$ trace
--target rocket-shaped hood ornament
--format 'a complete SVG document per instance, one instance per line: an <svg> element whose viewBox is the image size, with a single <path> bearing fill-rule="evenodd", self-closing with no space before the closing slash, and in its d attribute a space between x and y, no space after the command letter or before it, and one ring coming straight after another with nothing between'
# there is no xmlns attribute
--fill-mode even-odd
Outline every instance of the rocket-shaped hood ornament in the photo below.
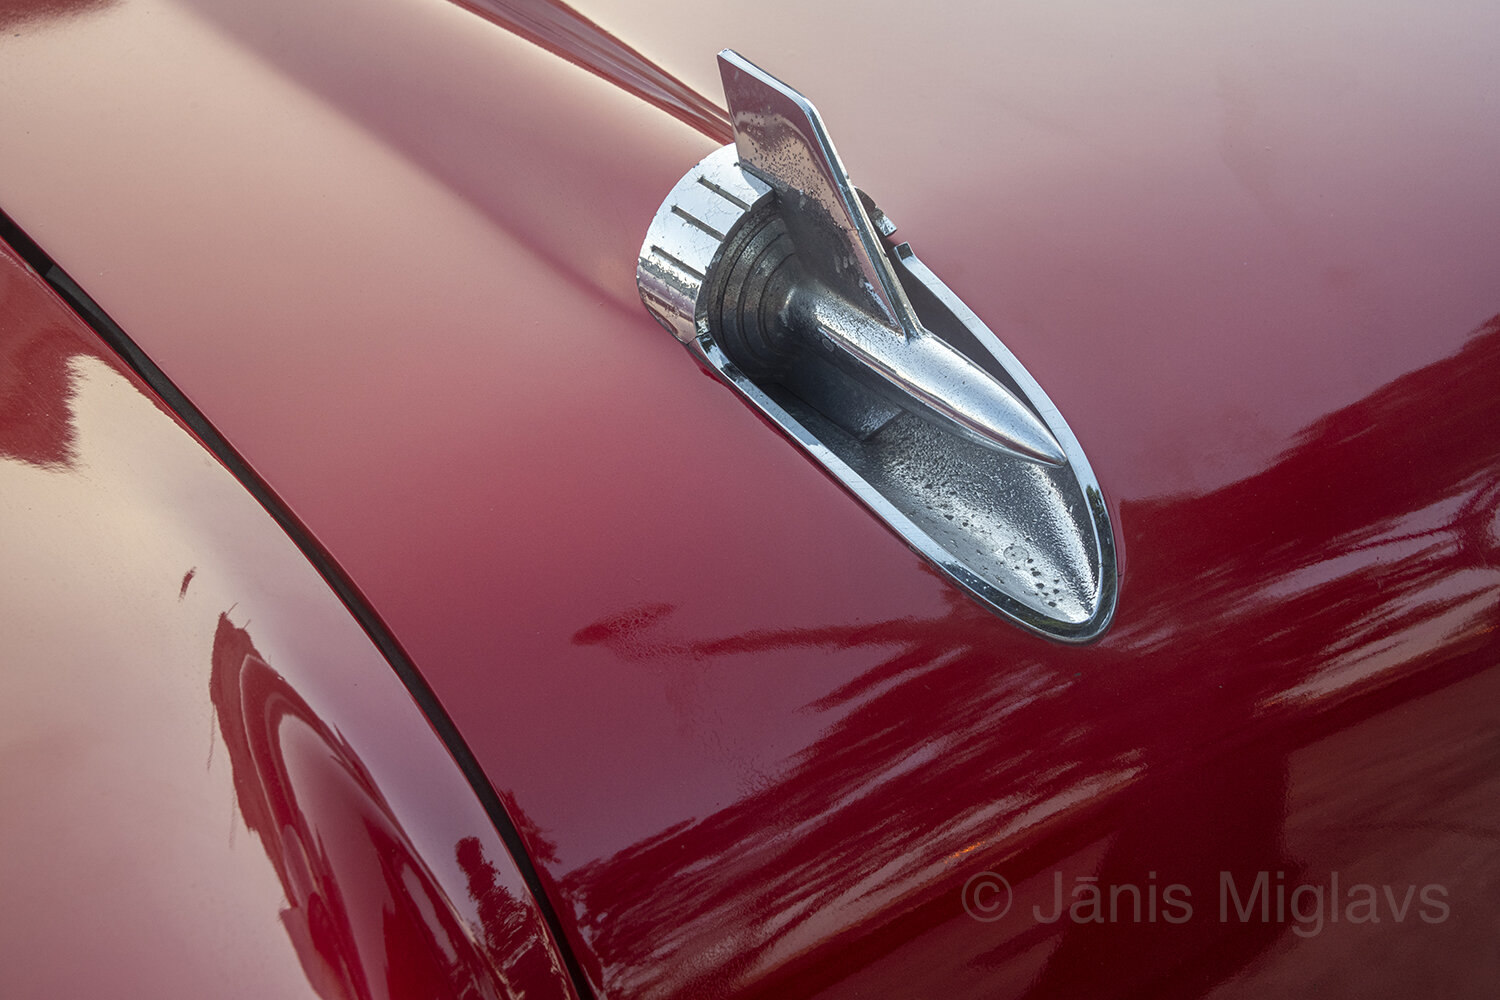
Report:
<svg viewBox="0 0 1500 1000"><path fill-rule="evenodd" d="M804 96L728 49L718 59L736 141L705 158L674 188L652 222L638 262L638 283L645 306L705 364L789 434L916 549L981 601L1033 631L1066 641L1090 641L1107 626L1115 601L1115 565L1108 516L1091 471L1068 427L1032 378L975 315L916 258L907 243L892 244L895 227L867 196L853 186L816 109Z"/></svg>
<svg viewBox="0 0 1500 1000"><path fill-rule="evenodd" d="M790 333L840 352L872 376L872 384L897 404L941 423L981 444L1049 465L1062 465L1066 458L1045 424L999 382L927 331L914 311L880 245L879 238L811 102L732 51L724 51L718 57L734 131L740 167L771 186L783 205L796 204L797 209L782 213L805 278L792 317L803 320Z"/></svg>

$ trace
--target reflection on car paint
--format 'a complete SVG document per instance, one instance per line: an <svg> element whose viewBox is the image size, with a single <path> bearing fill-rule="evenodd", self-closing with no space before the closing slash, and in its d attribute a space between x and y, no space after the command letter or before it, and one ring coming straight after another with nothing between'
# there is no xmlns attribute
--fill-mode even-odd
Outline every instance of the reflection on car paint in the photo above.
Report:
<svg viewBox="0 0 1500 1000"><path fill-rule="evenodd" d="M1456 345L1495 305L1496 116L1487 113L1495 6L1394 3L1350 17L1336 5L1119 10L1097 2L1086 24L1072 5L891 6L888 19L850 18L836 5L801 12L811 37L903 38L905 80L874 103L858 80L890 81L873 43L805 51L798 81L844 88L843 108L876 136L899 107L920 155L888 158L878 187L888 208L939 245L987 262L952 280L977 309L1016 319L1022 354L1091 448L1129 551L1122 634L1084 656L1042 654L1034 643L950 614L943 585L879 527L836 515L848 500L711 386L667 363L628 286L639 218L707 141L616 89L442 3L365 3L352 23L336 5L202 1L192 7L135 3L6 41L4 205L160 361L348 567L414 655L505 796L568 920L578 899L615 916L603 958L609 982L651 981L666 996L720 968L724 992L1022 995L1058 989L1063 938L1102 936L1088 927L1012 925L1063 879L1143 880L1121 863L1178 818L1201 831L1240 744L1266 733L1264 798L1287 786L1277 835L1303 881L1343 871L1395 886L1467 871L1444 925L1333 926L1309 941L1288 930L1246 963L1217 952L1181 992L1274 997L1334 982L1352 994L1492 995L1494 970L1494 635L1476 603L1447 600L1438 579L1483 601L1486 493L1454 485L1493 456L1494 336ZM745 932L670 935L677 969L653 969L653 911L675 921L673 876L557 890L573 874L631 856L780 799L816 822L839 804L850 887L936 842L952 860L941 884L863 915L856 895L815 933L837 877L822 870L805 917L773 874L763 909L735 911ZM1045 691L989 733L956 733L972 755L942 783L915 780L942 757L944 719L986 717L962 699L978 682L878 642L880 627L953 623L962 661L979 672L1037 673ZM745 17L746 39L721 37L741 9L696 7L670 34L630 40L690 74L687 53L785 36L779 22ZM1008 920L983 926L962 914L960 888L987 865L1011 878L1017 899ZM677 610L632 634L633 659L602 642L570 642L582 629L662 606ZM878 741L817 771L827 731L859 735L897 723L913 745ZM1172 959L1161 937L1098 993L1128 992ZM186 605L217 583L195 553L161 570L167 593L197 564ZM1399 426L1351 403L1385 381L1399 389ZM1019 812L989 771L1010 767L1037 813ZM1078 780L1027 770L1025 753L1070 763ZM235 620L288 676L259 617ZM1258 711L1227 705L1217 684L1268 696ZM206 608L199 666L231 596ZM705 836L704 871L735 854L721 836ZM376 774L391 773L377 743L349 737ZM748 641L805 632L834 636L827 646ZM826 795L785 786L792 772L828 777ZM790 924L819 948L772 952ZM723 955L743 939L763 964L745 969ZM422 854L438 872L450 866L452 836ZM954 57L955 40L985 46L988 66ZM715 898L757 892L731 868ZM1332 453L1288 450L1303 426ZM974 840L946 837L946 825L973 819ZM773 810L764 820L790 837L804 831ZM1136 831L1101 871L1121 823ZM1410 383L1396 375L1460 353ZM1319 431L1318 419L1339 411L1359 419ZM1352 539L1373 530L1390 544L1362 550ZM957 683L952 704L921 680ZM1108 975L1111 952L1077 975ZM1325 648L1351 669L1320 671ZM918 801L880 792L904 780ZM1268 858L1262 825L1245 836Z"/></svg>
<svg viewBox="0 0 1500 1000"><path fill-rule="evenodd" d="M0 583L0 794L4 852L0 852L0 995L305 995L358 998L432 996L565 998L574 995L522 880L468 784L394 674L313 570L255 501L17 258L0 244L0 545L6 572ZM161 962L163 941L177 960Z"/></svg>
<svg viewBox="0 0 1500 1000"><path fill-rule="evenodd" d="M748 995L841 995L845 979L871 984L872 969L931 984L931 967L905 966L896 945L938 932L952 939L951 989L975 988L993 973L1029 997L1198 995L1237 978L1253 996L1252 970L1320 975L1343 959L1318 948L1276 953L1296 921L1284 911L1272 920L1217 920L1225 873L1245 896L1263 871L1272 886L1328 882L1317 863L1371 813L1428 830L1419 849L1437 857L1424 869L1385 859L1364 873L1419 885L1445 879L1455 909L1490 913L1483 883L1465 874L1475 862L1476 820L1445 806L1498 790L1495 754L1472 760L1475 727L1494 724L1496 629L1500 624L1500 540L1495 531L1500 439L1461 434L1464 427L1500 425L1500 316L1451 357L1403 377L1312 426L1266 471L1218 491L1126 507L1124 523L1156 542L1136 556L1142 580L1113 640L1092 655L997 663L985 614L954 594L942 616L692 639L674 622L672 605L645 605L587 625L574 638L640 664L675 656L702 663L802 650L889 650L884 660L805 708L827 721L822 736L779 773L722 810L565 873L560 887L588 916L580 931L599 955L607 990L686 998L728 978ZM1430 798L1392 806L1354 795L1309 833L1302 827L1322 803L1307 803L1291 776L1326 769L1341 732L1372 726L1371 748L1400 737L1403 717L1455 695L1483 709L1423 731ZM964 916L958 889L968 874L990 867L1006 872L1028 906L1048 907L1054 874L1064 869L1102 884L1184 884L1198 903L1198 920L978 924ZM1442 948L1408 954L1390 928L1378 947L1410 964ZM1457 922L1429 932L1456 947L1477 928ZM1433 408L1449 384L1468 386L1464 407ZM1219 528L1185 537L1169 525L1212 517ZM1245 671L1225 652L1251 646L1259 668ZM1500 866L1488 862L1483 879L1500 882ZM1163 573L1161 563L1193 568L1193 573Z"/></svg>
<svg viewBox="0 0 1500 1000"><path fill-rule="evenodd" d="M728 142L732 132L723 110L573 7L555 0L453 0L455 3L598 76L712 138Z"/></svg>
<svg viewBox="0 0 1500 1000"><path fill-rule="evenodd" d="M237 801L246 826L258 837L283 886L288 904L279 916L315 989L325 998L406 996L508 997L525 995L525 984L544 982L558 973L532 922L532 912L497 878L499 871L478 837L466 836L454 844L454 857L466 877L468 894L479 915L479 926L466 926L355 749L308 705L305 699L263 659L248 633L221 614L214 638L210 692L234 774Z"/></svg>

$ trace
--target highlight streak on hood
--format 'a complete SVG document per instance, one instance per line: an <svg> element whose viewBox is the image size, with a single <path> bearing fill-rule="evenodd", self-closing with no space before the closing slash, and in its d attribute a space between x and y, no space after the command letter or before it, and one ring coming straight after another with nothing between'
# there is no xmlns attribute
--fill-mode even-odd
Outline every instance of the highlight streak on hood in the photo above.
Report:
<svg viewBox="0 0 1500 1000"><path fill-rule="evenodd" d="M731 142L733 135L725 112L710 100L571 7L551 0L450 0L460 6L631 93L721 143Z"/></svg>

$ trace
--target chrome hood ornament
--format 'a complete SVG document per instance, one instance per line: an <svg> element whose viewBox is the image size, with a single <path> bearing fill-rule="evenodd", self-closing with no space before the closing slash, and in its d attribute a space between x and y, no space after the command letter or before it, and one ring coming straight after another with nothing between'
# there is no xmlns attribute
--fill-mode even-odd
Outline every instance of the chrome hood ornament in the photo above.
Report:
<svg viewBox="0 0 1500 1000"><path fill-rule="evenodd" d="M652 221L638 261L637 282L645 307L704 364L778 425L915 549L983 603L1031 631L1066 642L1091 642L1107 629L1115 605L1116 571L1109 517L1093 474L1069 429L1039 386L986 326L902 244L891 243L895 227L865 194L853 187L814 106L804 96L728 49L718 57L736 140L706 157L674 187Z"/></svg>

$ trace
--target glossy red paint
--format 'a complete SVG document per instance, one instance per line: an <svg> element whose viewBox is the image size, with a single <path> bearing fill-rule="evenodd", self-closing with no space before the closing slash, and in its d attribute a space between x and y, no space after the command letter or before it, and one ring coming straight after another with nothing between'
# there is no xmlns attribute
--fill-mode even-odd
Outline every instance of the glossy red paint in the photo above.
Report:
<svg viewBox="0 0 1500 1000"><path fill-rule="evenodd" d="M712 94L714 49L731 43L817 100L848 164L923 255L1028 365L1076 431L1110 500L1126 568L1115 628L1097 647L1066 650L1020 634L966 602L684 357L634 300L634 253L661 196L713 143L675 118L505 30L504 4L483 4L494 22L434 1L126 3L28 28L3 43L2 148L0 202L177 381L335 554L413 656L526 830L579 957L604 995L1256 996L1297 991L1487 996L1494 980L1497 589L1497 253L1499 137L1487 43L1500 29L1490 6L1110 7L828 9L652 4L585 11L675 77ZM1223 871L1237 890L1371 885L1382 922L1341 919L1218 919ZM1187 887L1194 919L1096 923L1041 919L1091 876L1099 886ZM962 888L986 870L1011 881L1013 911L992 924L965 915ZM1446 906L1387 907L1436 885ZM597 60L598 32L573 60Z"/></svg>
<svg viewBox="0 0 1500 1000"><path fill-rule="evenodd" d="M517 869L462 774L401 684L319 576L248 493L9 248L0 243L0 546L4 554L0 696L0 993L9 998L75 996L574 997L556 951Z"/></svg>

